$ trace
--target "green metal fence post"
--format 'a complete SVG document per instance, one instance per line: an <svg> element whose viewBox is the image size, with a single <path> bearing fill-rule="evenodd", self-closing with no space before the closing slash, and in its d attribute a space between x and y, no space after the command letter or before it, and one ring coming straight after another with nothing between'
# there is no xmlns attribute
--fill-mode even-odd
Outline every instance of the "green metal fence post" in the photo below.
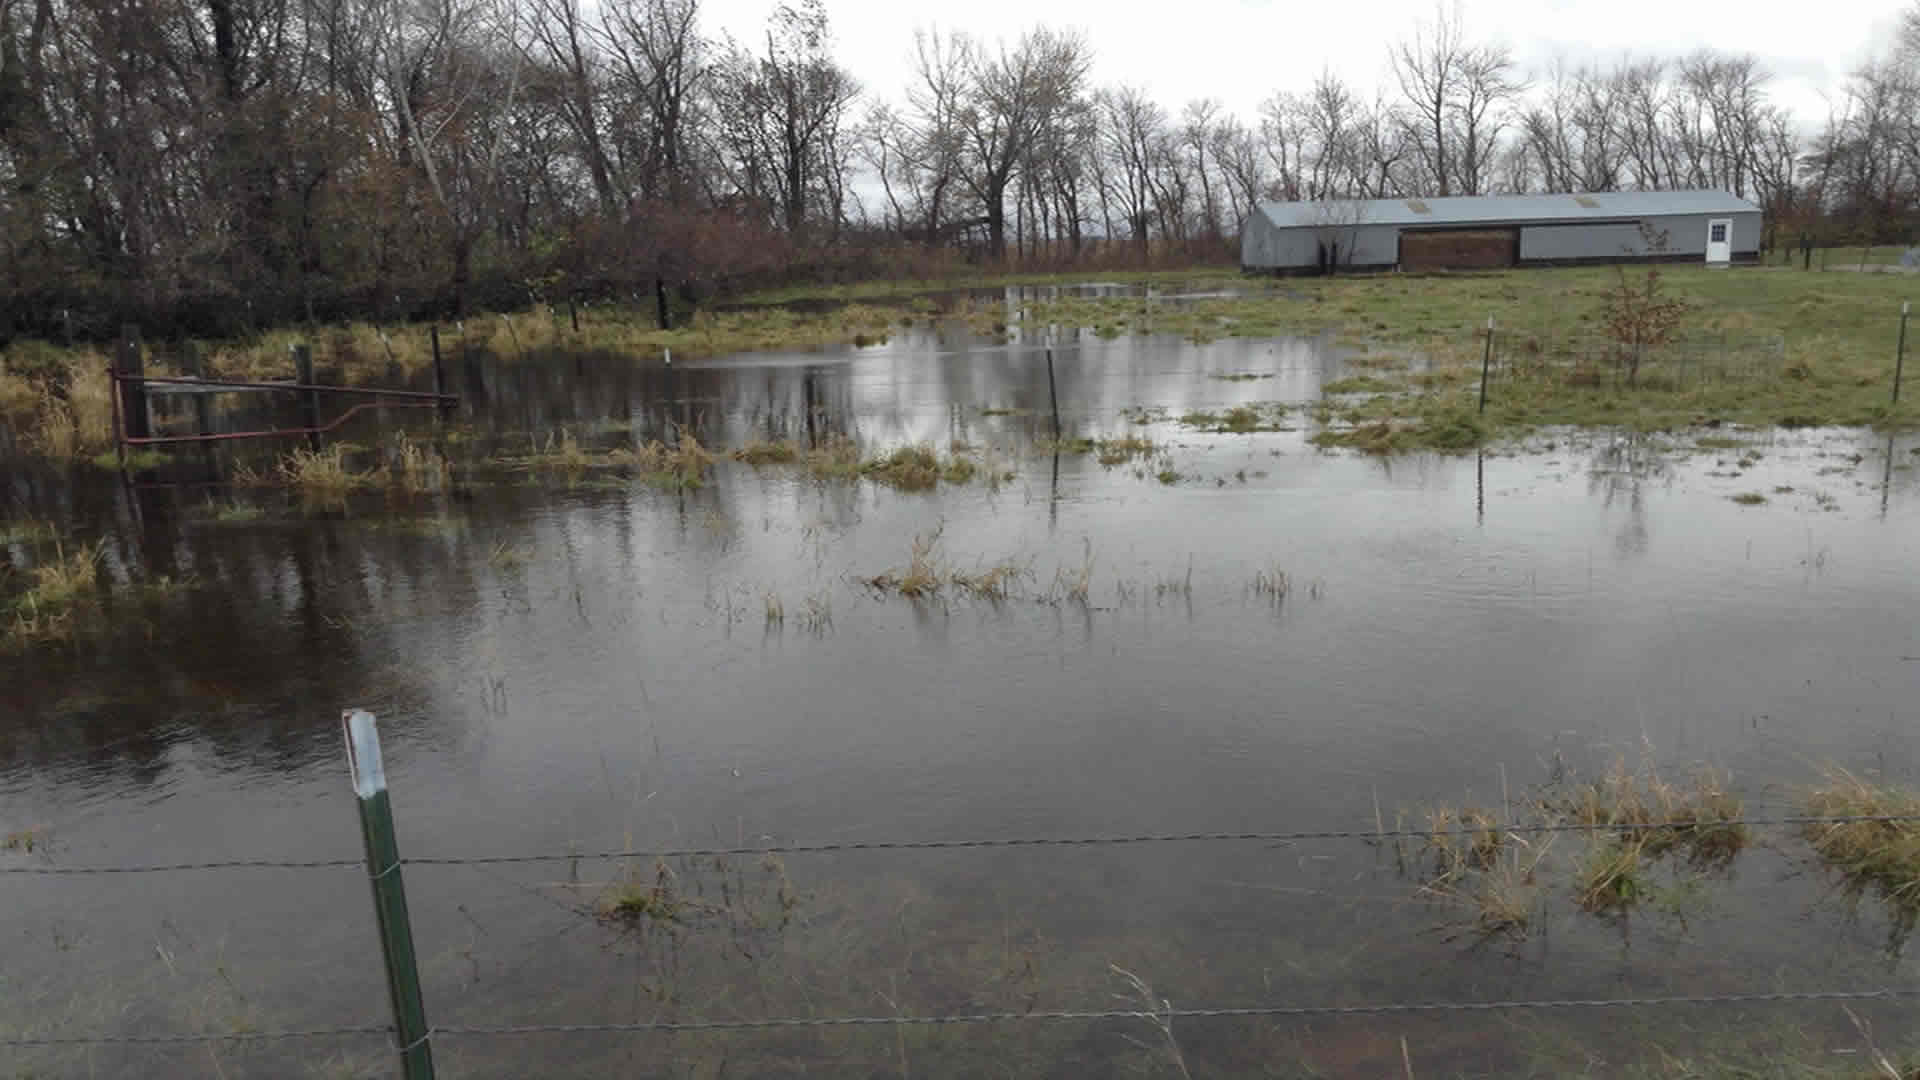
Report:
<svg viewBox="0 0 1920 1080"><path fill-rule="evenodd" d="M1495 327L1494 317L1490 316L1487 323L1485 349L1483 355L1483 371L1478 404L1478 412L1483 415L1487 399L1488 385Z"/></svg>
<svg viewBox="0 0 1920 1080"><path fill-rule="evenodd" d="M1899 401L1904 362L1904 351L1907 327L1910 309L1910 302L1903 302L1899 327L1896 362L1892 392L1892 403L1896 405Z"/></svg>
<svg viewBox="0 0 1920 1080"><path fill-rule="evenodd" d="M431 1032L426 1020L402 877L393 817L374 715L363 710L348 710L342 714L350 769L357 799L404 1080L434 1080L430 1040Z"/></svg>

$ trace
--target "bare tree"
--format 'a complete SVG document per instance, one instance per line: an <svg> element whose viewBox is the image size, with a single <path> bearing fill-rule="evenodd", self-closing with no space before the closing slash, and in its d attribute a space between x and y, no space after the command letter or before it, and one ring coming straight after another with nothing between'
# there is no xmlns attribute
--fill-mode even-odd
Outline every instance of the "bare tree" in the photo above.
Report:
<svg viewBox="0 0 1920 1080"><path fill-rule="evenodd" d="M1389 51L1392 67L1407 108L1406 129L1414 146L1418 149L1427 173L1441 197L1451 194L1450 182L1454 172L1450 151L1449 122L1457 101L1466 47L1458 6L1450 13L1444 8L1437 9L1434 21L1417 25L1411 40L1399 42Z"/></svg>
<svg viewBox="0 0 1920 1080"><path fill-rule="evenodd" d="M1006 196L1017 168L1027 157L1030 147L1067 102L1079 94L1091 57L1082 36L1041 27L1024 34L1011 51L1003 47L991 56L982 50L974 58L968 97L958 116L966 147L964 182L983 205L988 232L989 253L997 258L1005 253Z"/></svg>

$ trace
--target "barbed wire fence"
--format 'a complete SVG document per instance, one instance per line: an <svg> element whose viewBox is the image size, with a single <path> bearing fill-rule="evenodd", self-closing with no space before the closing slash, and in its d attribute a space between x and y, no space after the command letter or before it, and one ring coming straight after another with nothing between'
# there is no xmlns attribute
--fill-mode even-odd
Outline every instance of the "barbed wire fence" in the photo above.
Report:
<svg viewBox="0 0 1920 1080"><path fill-rule="evenodd" d="M856 841L620 849L465 856L399 856L372 715L352 710L346 716L354 784L360 801L367 856L312 859L241 858L124 865L64 866L47 863L0 867L1 876L145 875L189 872L362 870L372 883L394 1012L393 1022L290 1029L126 1035L100 1034L0 1038L0 1049L36 1049L165 1046L385 1037L399 1056L406 1080L433 1077L431 1049L433 1038L488 1038L583 1034L665 1034L806 1028L923 1027L1128 1020L1164 1021L1246 1018L1307 1018L1532 1011L1568 1011L1786 1003L1887 1001L1920 998L1920 986L1593 998L1446 1000L1348 1004L1288 1004L1151 1009L1041 1010L936 1014L768 1017L613 1023L466 1025L431 1025L425 1020L400 874L403 868L567 862L1026 848L1080 848L1196 843L1398 842L1481 836L1490 831L1518 835L1679 832L1737 828L1800 828L1873 824L1920 824L1920 814L1742 817L1667 821L1543 822L1421 828L1143 833L1099 836Z"/></svg>

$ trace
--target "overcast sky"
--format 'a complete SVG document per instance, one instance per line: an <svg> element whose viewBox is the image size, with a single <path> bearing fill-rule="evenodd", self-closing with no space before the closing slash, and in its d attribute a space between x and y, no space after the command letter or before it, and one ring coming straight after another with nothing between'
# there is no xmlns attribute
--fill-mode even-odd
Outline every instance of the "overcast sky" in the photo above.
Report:
<svg viewBox="0 0 1920 1080"><path fill-rule="evenodd" d="M1303 3L1298 0L1197 0L1137 6L1122 0L968 0L948 6L880 0L826 0L841 60L870 92L897 101L910 77L913 30L931 24L1009 42L1038 21L1084 30L1095 52L1094 82L1143 85L1172 111L1192 98L1212 96L1245 119L1276 89L1305 90L1324 65L1365 89L1390 86L1387 46L1435 11L1433 0L1376 0ZM1775 99L1793 110L1802 129L1818 128L1828 113L1822 92L1835 97L1847 72L1890 36L1904 2L1839 0L1794 6L1750 0L1465 0L1463 7L1469 37L1505 41L1528 70L1545 69L1557 54L1574 61L1621 54L1676 56L1702 46L1757 55L1775 76ZM708 31L727 31L744 43L761 39L774 0L703 0Z"/></svg>

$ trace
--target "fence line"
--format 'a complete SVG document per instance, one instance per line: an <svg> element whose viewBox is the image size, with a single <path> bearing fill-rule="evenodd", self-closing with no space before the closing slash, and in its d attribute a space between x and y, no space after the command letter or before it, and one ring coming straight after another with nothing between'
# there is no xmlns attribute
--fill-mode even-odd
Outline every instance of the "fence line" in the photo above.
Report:
<svg viewBox="0 0 1920 1080"><path fill-rule="evenodd" d="M1256 832L1192 832L1079 837L992 838L944 840L841 841L806 844L771 844L752 846L631 849L483 856L402 856L399 866L442 866L770 855L791 855L875 851L1117 846L1190 842L1257 842L1280 843L1332 840L1388 841L1483 835L1489 833L1524 835L1591 832L1648 832L1667 829L1688 832L1737 827L1796 827L1883 823L1920 824L1920 814L1897 815L1801 816L1660 822L1576 822L1472 827ZM83 875L241 869L306 869L365 868L364 859L341 858L310 860L237 859L143 865L58 867L54 866L0 867L0 875Z"/></svg>
<svg viewBox="0 0 1920 1080"><path fill-rule="evenodd" d="M433 1026L427 1036L478 1037L603 1033L672 1033L782 1029L792 1028L938 1026L1028 1022L1068 1022L1125 1019L1160 1020L1267 1017L1292 1018L1493 1011L1599 1009L1795 1002L1890 1000L1920 996L1920 987L1846 991L1787 991L1715 995L1686 995L1585 999L1534 999L1404 1002L1352 1005L1261 1006L1135 1010L1052 1010L958 1014L827 1017L790 1017L622 1023ZM154 1036L93 1036L0 1039L0 1048L32 1048L191 1044L237 1041L252 1042L378 1034L392 1037L391 1025L259 1032L202 1033Z"/></svg>

